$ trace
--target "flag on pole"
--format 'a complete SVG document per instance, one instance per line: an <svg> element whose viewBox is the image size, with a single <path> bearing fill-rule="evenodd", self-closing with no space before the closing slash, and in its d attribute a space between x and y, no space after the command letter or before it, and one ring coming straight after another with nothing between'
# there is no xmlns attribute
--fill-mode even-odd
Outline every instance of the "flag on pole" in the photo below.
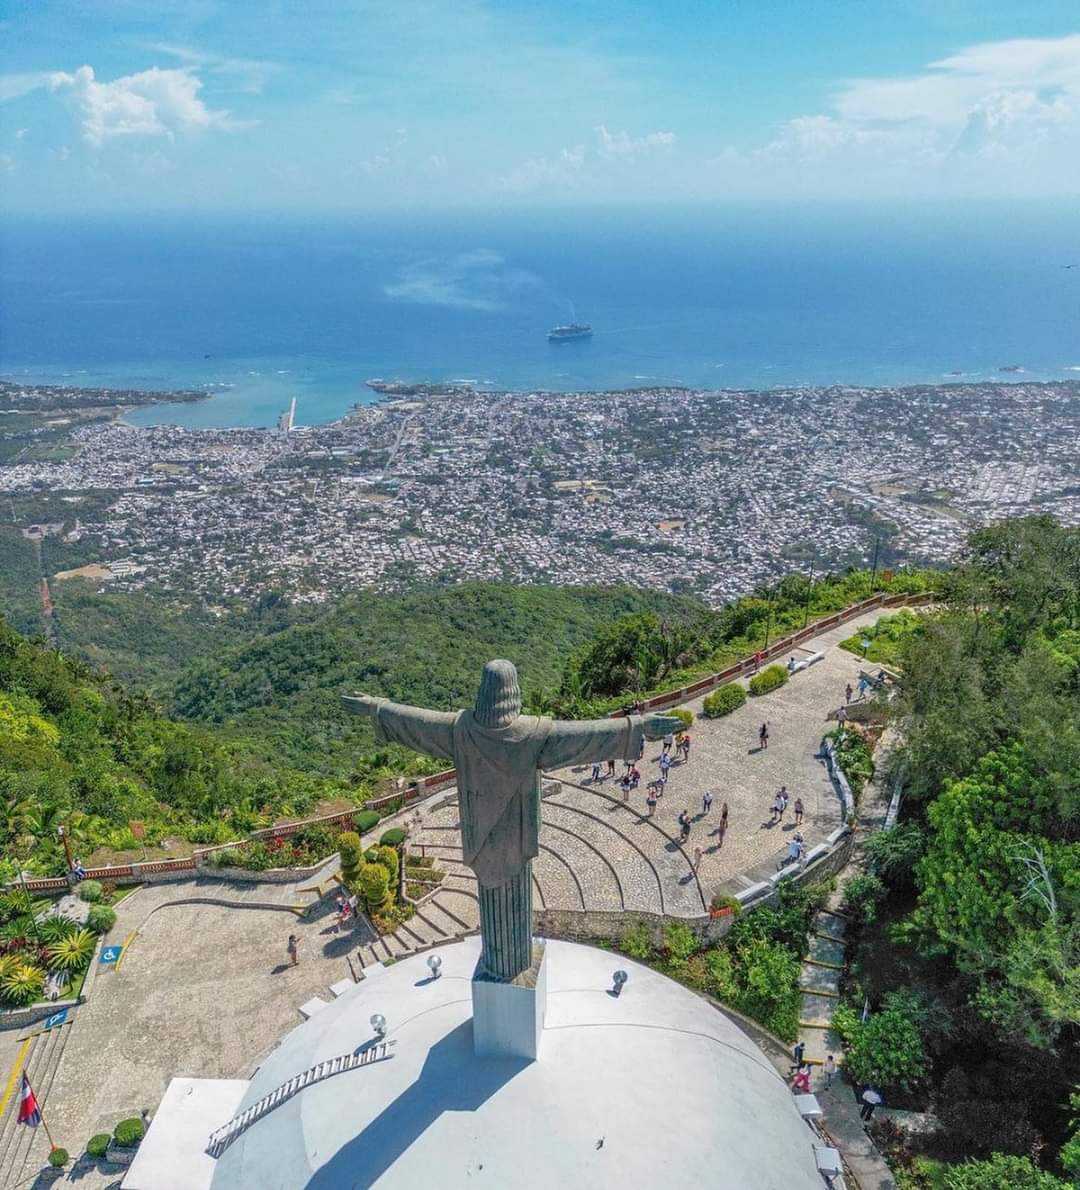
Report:
<svg viewBox="0 0 1080 1190"><path fill-rule="evenodd" d="M38 1126L42 1121L42 1115L35 1095L24 1071L22 1078L18 1123L34 1127Z"/></svg>

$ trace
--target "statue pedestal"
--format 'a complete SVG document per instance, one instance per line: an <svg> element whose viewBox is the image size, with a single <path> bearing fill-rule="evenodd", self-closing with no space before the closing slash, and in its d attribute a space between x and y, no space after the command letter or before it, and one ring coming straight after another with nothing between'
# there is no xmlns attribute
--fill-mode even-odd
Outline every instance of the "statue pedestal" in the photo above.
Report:
<svg viewBox="0 0 1080 1190"><path fill-rule="evenodd" d="M546 1010L546 968L544 960L545 951L542 943L533 942L533 965L509 981L490 976L479 962L474 972L472 984L474 1047L477 1056L534 1060L538 1057Z"/></svg>

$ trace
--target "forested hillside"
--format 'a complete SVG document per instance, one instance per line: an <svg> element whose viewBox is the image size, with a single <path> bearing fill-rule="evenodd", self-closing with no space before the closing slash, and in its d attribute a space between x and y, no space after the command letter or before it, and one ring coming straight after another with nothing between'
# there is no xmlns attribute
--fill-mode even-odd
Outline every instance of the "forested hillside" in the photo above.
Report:
<svg viewBox="0 0 1080 1190"><path fill-rule="evenodd" d="M970 1186L1036 1185L1025 1171L1025 1159L1080 1177L1080 1140L1075 1135L1080 1099L1069 1100L1080 1077L1080 530L1061 528L1047 518L1033 518L975 531L960 566L942 578L948 609L900 640L902 746L893 762L907 794L899 827L869 840L877 875L852 881L850 910L863 922L847 1021L850 1063L862 1078L887 1085L887 1102L933 1107L944 1127L927 1145L927 1157L897 1153L909 1188L940 1185L931 1157L953 1160L1005 1152L1020 1159ZM865 996L874 1010L866 1025L858 1022Z"/></svg>
<svg viewBox="0 0 1080 1190"><path fill-rule="evenodd" d="M518 666L526 697L557 682L568 658L603 626L626 615L654 615L674 624L694 623L707 613L703 605L691 598L624 588L516 587L498 584L470 584L394 595L374 594L350 598L304 621L223 650L187 668L164 696L179 717L214 725L228 736L253 742L267 755L316 772L359 781L383 772L426 772L424 761L399 749L375 749L370 722L342 714L340 694L353 689L446 709L471 705L484 663L494 657L507 657Z"/></svg>

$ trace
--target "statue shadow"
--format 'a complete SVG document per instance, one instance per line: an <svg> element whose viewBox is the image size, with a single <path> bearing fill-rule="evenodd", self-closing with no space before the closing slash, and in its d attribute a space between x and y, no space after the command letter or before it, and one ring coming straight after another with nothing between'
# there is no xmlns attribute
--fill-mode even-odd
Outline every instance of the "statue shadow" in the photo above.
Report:
<svg viewBox="0 0 1080 1190"><path fill-rule="evenodd" d="M353 937L350 931L332 938L325 943L322 948L323 955L328 958L341 958L356 948L359 940Z"/></svg>
<svg viewBox="0 0 1080 1190"><path fill-rule="evenodd" d="M328 1160L306 1185L306 1190L337 1190L341 1186L362 1187L372 1186L427 1129L446 1112L474 1112L531 1063L523 1059L477 1059L473 1053L472 1020L466 1020L432 1047L416 1080L362 1130ZM466 1121L462 1127L472 1128Z"/></svg>

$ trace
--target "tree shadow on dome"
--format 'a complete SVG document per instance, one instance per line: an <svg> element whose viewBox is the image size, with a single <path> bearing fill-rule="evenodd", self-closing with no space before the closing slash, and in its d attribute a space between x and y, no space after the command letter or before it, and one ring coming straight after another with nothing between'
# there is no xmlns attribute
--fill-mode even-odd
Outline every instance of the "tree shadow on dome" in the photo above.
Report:
<svg viewBox="0 0 1080 1190"><path fill-rule="evenodd" d="M417 1079L311 1177L305 1190L339 1190L342 1186L365 1187L375 1183L444 1112L475 1111L531 1063L525 1059L479 1059L474 1056L472 1019L462 1023L432 1047ZM375 1069L357 1073L362 1078L377 1073Z"/></svg>

